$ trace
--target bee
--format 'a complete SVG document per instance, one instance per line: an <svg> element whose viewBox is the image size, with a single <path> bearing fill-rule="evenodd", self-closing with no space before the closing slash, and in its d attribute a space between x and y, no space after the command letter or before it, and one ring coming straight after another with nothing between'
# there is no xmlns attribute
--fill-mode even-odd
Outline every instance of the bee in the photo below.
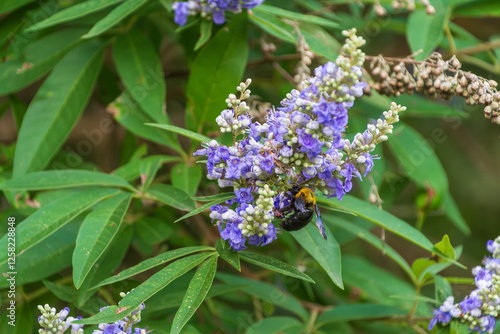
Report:
<svg viewBox="0 0 500 334"><path fill-rule="evenodd" d="M289 231L296 231L304 228L312 219L315 211L317 219L316 224L321 234L326 241L327 237L325 229L319 209L316 203L316 198L312 190L308 188L295 185L291 188L290 192L292 196L289 204L283 208L279 209L279 216L284 217L284 220L279 224L283 229ZM285 217L287 213L292 212L288 217Z"/></svg>

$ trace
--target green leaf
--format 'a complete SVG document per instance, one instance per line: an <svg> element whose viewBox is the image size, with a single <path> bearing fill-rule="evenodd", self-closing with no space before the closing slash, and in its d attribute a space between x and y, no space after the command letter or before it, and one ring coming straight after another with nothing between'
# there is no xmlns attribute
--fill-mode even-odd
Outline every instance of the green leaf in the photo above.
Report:
<svg viewBox="0 0 500 334"><path fill-rule="evenodd" d="M211 20L201 20L200 29L200 36L195 45L194 48L195 51L199 50L201 47L207 43L212 35L212 31L213 23Z"/></svg>
<svg viewBox="0 0 500 334"><path fill-rule="evenodd" d="M196 197L190 197L194 200L201 202L220 201L220 202L234 198L235 196L233 192L228 192L224 193L220 193L215 195Z"/></svg>
<svg viewBox="0 0 500 334"><path fill-rule="evenodd" d="M338 28L339 24L330 20L317 16L312 15L308 15L286 10L275 6L261 4L253 9L253 12L265 12L269 13L288 19L306 23L310 23L332 28Z"/></svg>
<svg viewBox="0 0 500 334"><path fill-rule="evenodd" d="M384 251L385 255L390 258L395 262L406 272L413 282L416 282L416 278L411 268L403 257L392 248L377 237L368 230L363 228L358 225L347 220L342 217L338 216L328 215L322 215L324 222L345 230L349 232L372 245L378 249Z"/></svg>
<svg viewBox="0 0 500 334"><path fill-rule="evenodd" d="M215 245L215 249L216 249L220 257L223 259L239 271L241 271L240 260L238 252L230 250L228 242L222 239L219 239Z"/></svg>
<svg viewBox="0 0 500 334"><path fill-rule="evenodd" d="M416 297L415 287L394 274L379 267L374 263L362 257L350 255L344 255L342 259L343 276L346 286L354 288L362 294L364 300L375 302L381 304L394 306L400 309L409 311L413 305L410 301L404 301L388 297L394 295L402 295Z"/></svg>
<svg viewBox="0 0 500 334"><path fill-rule="evenodd" d="M83 212L95 204L102 200L117 194L120 190L103 188L105 189L88 189L82 190L77 193L61 198L41 207L33 214L17 225L16 232L16 247L18 254L27 250L42 241ZM7 234L0 241L0 246L6 249L8 241ZM6 261L6 254L1 256L0 265Z"/></svg>
<svg viewBox="0 0 500 334"><path fill-rule="evenodd" d="M155 296L151 298L148 304L148 311L152 312L169 308L177 307L177 308L181 305L184 298L185 292L184 290L177 290L173 289L172 288L173 292L160 294ZM209 299L221 295L231 293L235 293L239 291L243 288L247 288L249 286L228 285L214 284L209 291L205 299Z"/></svg>
<svg viewBox="0 0 500 334"><path fill-rule="evenodd" d="M16 257L16 282L19 286L38 281L59 272L64 269L71 266L71 254L74 248L78 229L78 222L71 222L45 239L44 241L32 247ZM5 261L0 267L1 272L5 273L13 270L9 270ZM9 286L9 282L5 279L0 281L0 288L5 288Z"/></svg>
<svg viewBox="0 0 500 334"><path fill-rule="evenodd" d="M66 29L49 34L27 44L22 56L12 58L5 62L0 64L0 95L11 93L19 90L29 85L50 71L63 57L70 50L76 45L82 41L78 40L85 30L78 28L76 29Z"/></svg>
<svg viewBox="0 0 500 334"><path fill-rule="evenodd" d="M179 334L181 330L184 326L194 314L205 298L213 282L214 277L217 270L217 256L214 255L203 263L197 271L195 275L191 280L183 301L176 313L172 325L171 334Z"/></svg>
<svg viewBox="0 0 500 334"><path fill-rule="evenodd" d="M436 196L442 199L448 191L448 179L445 171L429 142L414 129L407 125L399 123L388 143L394 153L396 158L399 162L401 168L405 171L409 178L413 180L422 188L426 188L430 185L436 192Z"/></svg>
<svg viewBox="0 0 500 334"><path fill-rule="evenodd" d="M491 16L500 16L500 3L496 1L486 0L476 0L456 7L453 11L454 16L476 17Z"/></svg>
<svg viewBox="0 0 500 334"><path fill-rule="evenodd" d="M64 9L56 13L48 18L29 27L26 32L34 31L46 28L57 24L75 20L86 15L96 12L118 3L124 0L88 0Z"/></svg>
<svg viewBox="0 0 500 334"><path fill-rule="evenodd" d="M86 186L95 186L118 187L130 190L134 189L130 184L123 179L117 176L103 173L84 170L77 170L69 169L67 170L54 170L35 172L19 176L0 184L0 189L11 190L38 190L77 187Z"/></svg>
<svg viewBox="0 0 500 334"><path fill-rule="evenodd" d="M113 47L113 57L118 73L129 93L140 106L155 122L166 123L167 119L165 111L166 86L161 61L155 47L147 37L137 32L118 35Z"/></svg>
<svg viewBox="0 0 500 334"><path fill-rule="evenodd" d="M179 127L173 125L165 124L147 123L144 125L155 127L176 133L180 134L187 137L200 142L210 142L212 139L208 137L198 133Z"/></svg>
<svg viewBox="0 0 500 334"><path fill-rule="evenodd" d="M83 38L92 38L97 36L101 34L114 26L123 20L138 9L149 0L125 0L124 2L115 8L107 15L96 23L88 33L83 36Z"/></svg>
<svg viewBox="0 0 500 334"><path fill-rule="evenodd" d="M123 92L121 95L108 105L107 109L121 125L134 134L138 136L169 147L182 155L186 155L177 140L171 134L145 125L145 123L149 123L153 120L149 116L144 113L140 107L127 92Z"/></svg>
<svg viewBox="0 0 500 334"><path fill-rule="evenodd" d="M431 252L434 252L434 246L422 233L407 223L387 212L379 209L375 206L369 203L349 195L344 196L342 202L335 199L326 199L322 197L318 197L318 201L324 201L344 207L360 217L378 225L390 232L400 236L409 241Z"/></svg>
<svg viewBox="0 0 500 334"><path fill-rule="evenodd" d="M108 278L97 284L93 289L102 286L115 283L126 279L168 262L179 258L196 252L208 251L212 251L215 249L213 247L201 246L194 246L190 247L186 247L165 252L155 257L145 260L134 266L123 271L118 274Z"/></svg>
<svg viewBox="0 0 500 334"><path fill-rule="evenodd" d="M443 203L443 208L447 217L448 217L458 230L460 230L465 236L470 236L471 232L469 227L460 212L453 198L449 192L446 192L444 196Z"/></svg>
<svg viewBox="0 0 500 334"><path fill-rule="evenodd" d="M162 184L156 184L151 186L147 193L152 195L165 204L181 210L191 211L196 209L195 203L186 192L176 187L168 185Z"/></svg>
<svg viewBox="0 0 500 334"><path fill-rule="evenodd" d="M142 187L142 191L147 190L153 181L162 163L163 163L161 159L151 159L144 161L141 163L139 168L140 172Z"/></svg>
<svg viewBox="0 0 500 334"><path fill-rule="evenodd" d="M228 95L235 90L242 78L246 65L248 54L248 47L246 28L246 16L244 12L233 17L230 23L218 31L214 37L198 54L192 64L186 90L186 94L190 106L186 115L188 127L199 133L206 121L215 126L215 119L226 106L225 101ZM199 141L206 141L205 137Z"/></svg>
<svg viewBox="0 0 500 334"><path fill-rule="evenodd" d="M289 32L294 30L290 25L282 21L282 20L271 14L263 11L255 11L256 7L249 15L250 21L258 26L263 30L273 36L286 42L294 44L296 43L296 38Z"/></svg>
<svg viewBox="0 0 500 334"><path fill-rule="evenodd" d="M310 50L319 55L322 56L331 61L335 61L338 55L338 52L341 46L341 44L325 30L320 27L310 24L301 24L299 28L302 35L309 46Z"/></svg>
<svg viewBox="0 0 500 334"><path fill-rule="evenodd" d="M18 131L22 125L22 121L26 113L27 109L27 105L16 96L11 94L8 98L14 118L16 125ZM0 118L2 113L3 112L0 112Z"/></svg>
<svg viewBox="0 0 500 334"><path fill-rule="evenodd" d="M408 312L391 306L372 304L360 304L358 305L340 305L324 312L318 317L317 325L320 327L329 323L334 323L352 321L389 318L404 315Z"/></svg>
<svg viewBox="0 0 500 334"><path fill-rule="evenodd" d="M75 249L73 253L73 280L75 286L78 290L91 269L104 252L115 236L120 228L122 221L129 206L132 196L130 193L121 193L101 202L91 213L87 215L80 228Z"/></svg>
<svg viewBox="0 0 500 334"><path fill-rule="evenodd" d="M177 187L185 190L188 195L193 196L197 192L202 176L202 170L200 166L194 165L189 165L185 163L180 163L173 166L171 170L171 176L172 184Z"/></svg>
<svg viewBox="0 0 500 334"><path fill-rule="evenodd" d="M81 320L73 321L74 324L87 324L110 323L117 321L130 314L149 298L164 288L174 280L183 275L195 267L209 257L213 256L213 253L201 253L180 259L169 265L151 277L128 293L120 302L118 307L114 305L107 308L95 315L89 318Z"/></svg>
<svg viewBox="0 0 500 334"><path fill-rule="evenodd" d="M112 172L112 174L122 178L128 181L134 180L140 177L141 173L140 171L141 165L148 163L154 164L156 160L162 164L172 162L177 162L181 160L181 157L162 155L153 155L142 159L129 161L128 163L119 167L119 168Z"/></svg>
<svg viewBox="0 0 500 334"><path fill-rule="evenodd" d="M456 259L456 254L454 249L452 245L451 244L449 237L445 234L440 242L436 243L434 247L435 247L435 249L439 251L448 258L452 259Z"/></svg>
<svg viewBox="0 0 500 334"><path fill-rule="evenodd" d="M36 0L3 0L0 4L0 14L5 12L8 11L14 10L25 5L35 1Z"/></svg>
<svg viewBox="0 0 500 334"><path fill-rule="evenodd" d="M275 258L255 253L249 252L240 251L239 254L240 258L245 261L261 267L267 269L274 271L287 276L293 277L307 281L315 284L314 280L304 273L300 271L295 267Z"/></svg>
<svg viewBox="0 0 500 334"><path fill-rule="evenodd" d="M417 9L410 14L407 27L407 37L412 53L422 49L424 51L415 57L416 60L423 60L431 54L439 44L443 38L444 34L444 28L450 16L450 11L438 0L433 2L437 11L432 15L427 15L424 9Z"/></svg>
<svg viewBox="0 0 500 334"><path fill-rule="evenodd" d="M306 227L298 231L290 232L294 238L318 263L326 272L335 285L342 289L345 287L342 280L341 259L340 248L337 242L327 226L325 228L329 240L325 240L321 235L317 228L312 224L308 224Z"/></svg>
<svg viewBox="0 0 500 334"><path fill-rule="evenodd" d="M218 272L216 276L217 279L229 285L248 286L239 290L248 294L259 298L274 305L289 311L299 316L302 320L307 321L308 315L306 311L297 299L292 295L286 294L284 293L274 285L237 276Z"/></svg>
<svg viewBox="0 0 500 334"><path fill-rule="evenodd" d="M285 333L284 331L292 327L301 326L305 326L295 318L282 316L270 316L272 317L265 318L247 328L245 334L258 334L262 333L271 334L278 334Z"/></svg>
<svg viewBox="0 0 500 334"><path fill-rule="evenodd" d="M132 241L133 229L133 225L123 223L118 233L92 268L78 290L75 305L80 308L87 307L87 302L97 291L90 287L110 276L122 263ZM91 311L91 313L97 313L100 307L100 306Z"/></svg>
<svg viewBox="0 0 500 334"><path fill-rule="evenodd" d="M448 297L453 295L453 293L452 288L450 284L446 279L439 275L435 275L434 277L435 289L435 297L438 304L442 304L446 299Z"/></svg>
<svg viewBox="0 0 500 334"><path fill-rule="evenodd" d="M212 206L233 198L234 198L234 194L232 193L230 194L233 196L225 195L228 196L211 202L210 202L191 211L187 214L177 219L174 223L176 223L187 218L195 215L202 212L203 211L210 208Z"/></svg>
<svg viewBox="0 0 500 334"><path fill-rule="evenodd" d="M41 170L46 167L62 145L76 123L89 98L100 69L105 44L97 41L90 41L75 48L60 61L48 77L31 102L24 118L19 134L14 161L13 175L18 176L29 172Z"/></svg>

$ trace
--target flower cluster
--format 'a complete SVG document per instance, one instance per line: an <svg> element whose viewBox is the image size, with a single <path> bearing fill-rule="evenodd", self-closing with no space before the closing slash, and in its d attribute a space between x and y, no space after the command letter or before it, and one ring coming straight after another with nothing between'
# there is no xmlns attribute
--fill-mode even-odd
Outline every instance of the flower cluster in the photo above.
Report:
<svg viewBox="0 0 500 334"><path fill-rule="evenodd" d="M369 66L372 80L371 87L381 94L389 96L398 96L403 93L412 94L416 91L434 98L439 97L449 100L453 95L465 98L466 103L470 105L483 104L485 118L490 119L493 123L500 124L500 93L495 89L498 85L496 81L483 78L472 73L461 70L461 62L454 56L445 62L439 53L434 53L424 61L420 62L409 59L390 61L382 56L374 57ZM413 66L409 71L406 67L407 63Z"/></svg>
<svg viewBox="0 0 500 334"><path fill-rule="evenodd" d="M342 32L347 38L342 50L346 56L339 56L335 63L330 62L315 69L314 76L307 79L302 83L303 90L292 90L281 103L281 107L268 111L265 123L252 122L247 105L244 100L250 96L250 79L239 85L240 98L232 94L226 101L229 108L223 111L216 121L222 132L233 132L233 145L228 147L213 140L194 154L207 156L207 178L217 180L220 187L233 187L236 198L225 203L213 206L210 216L216 223L223 239L228 240L234 251L245 249L247 240L250 245L266 245L276 239L276 229L272 222L279 214L279 210L286 206L288 190L294 185L306 186L314 190L318 190L328 197L342 198L352 187L352 177L362 179L372 169L375 156L370 154L378 143L387 140L387 134L392 133L392 124L399 120L398 112L406 108L393 104L390 111L384 113L385 120L378 120L376 124L369 124L364 132L356 135L352 142L341 137L348 123L347 112L356 98L362 96L366 83L360 80L362 76L361 68L365 56L358 48L366 42L356 35L354 30Z"/></svg>
<svg viewBox="0 0 500 334"><path fill-rule="evenodd" d="M66 307L61 312L57 312L55 308L51 308L47 303L45 306L39 305L38 308L42 315L38 317L38 321L40 328L38 332L42 334L49 333L61 334L71 327L71 334L83 334L83 325L71 324L72 320L80 319L83 317L68 317L70 309Z"/></svg>
<svg viewBox="0 0 500 334"><path fill-rule="evenodd" d="M37 319L41 328L38 333L57 334L64 334L71 326L71 334L82 334L84 333L83 329L84 325L72 324L72 321L83 318L80 316L76 318L71 317L67 317L69 313L70 309L66 307L61 312L57 313L55 308L51 308L48 304L44 306L39 305L38 308L42 315ZM146 334L152 332L144 328L132 327L141 320L141 312L145 307L144 303L143 303L128 316L111 324L102 323L98 325L99 330L94 330L92 334ZM122 292L120 295L123 298L126 294ZM101 311L109 306L99 309Z"/></svg>
<svg viewBox="0 0 500 334"><path fill-rule="evenodd" d="M195 16L199 15L203 18L209 19L211 18L215 24L223 24L225 21L225 12L240 13L243 8L248 9L252 8L264 2L264 0L190 0L186 2L176 2L172 5L175 12L175 16L174 20L177 25L184 26L187 22L188 16Z"/></svg>
<svg viewBox="0 0 500 334"><path fill-rule="evenodd" d="M438 322L445 326L453 319L458 319L463 323L468 325L470 330L482 333L492 333L495 328L495 319L498 315L500 311L500 236L493 240L489 240L487 244L487 249L492 255L483 259L483 266L478 266L472 269L475 281L476 289L474 290L459 303L454 303L454 297L450 295L438 309L434 310L434 316L430 322L429 326L429 330L433 328Z"/></svg>

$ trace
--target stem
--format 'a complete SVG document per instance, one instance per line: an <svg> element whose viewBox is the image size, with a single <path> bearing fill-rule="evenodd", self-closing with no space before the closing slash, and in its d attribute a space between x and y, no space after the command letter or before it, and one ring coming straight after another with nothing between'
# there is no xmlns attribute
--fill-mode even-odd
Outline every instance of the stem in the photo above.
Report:
<svg viewBox="0 0 500 334"><path fill-rule="evenodd" d="M312 310L311 308L311 315L309 319L309 321L307 325L307 333L312 333L314 329L314 325L318 315L319 311L317 308L313 308Z"/></svg>
<svg viewBox="0 0 500 334"><path fill-rule="evenodd" d="M409 324L413 326L413 324L415 320L415 313L417 308L418 302L418 300L415 300L411 309L408 315L408 320ZM416 287L416 296L419 296L420 294L421 286L419 283Z"/></svg>
<svg viewBox="0 0 500 334"><path fill-rule="evenodd" d="M480 44L470 47L468 47L456 50L453 52L457 55L473 54L494 49L500 47L500 39L492 41L491 41Z"/></svg>
<svg viewBox="0 0 500 334"><path fill-rule="evenodd" d="M446 24L445 27L445 34L450 46L450 53L453 54L457 55L456 45L455 44L451 31L449 27L449 24Z"/></svg>

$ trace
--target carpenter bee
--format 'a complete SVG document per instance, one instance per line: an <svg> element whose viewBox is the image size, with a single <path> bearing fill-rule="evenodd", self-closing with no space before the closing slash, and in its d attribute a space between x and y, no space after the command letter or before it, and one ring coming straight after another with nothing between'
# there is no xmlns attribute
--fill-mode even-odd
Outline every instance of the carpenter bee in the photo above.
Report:
<svg viewBox="0 0 500 334"><path fill-rule="evenodd" d="M283 208L279 209L279 216L284 217L284 219L279 226L288 231L296 231L303 228L312 220L314 211L316 213L317 219L316 224L324 239L327 240L327 237L325 229L316 200L314 193L311 189L294 185L290 191L291 194L290 203ZM288 212L293 212L287 217L285 217Z"/></svg>

